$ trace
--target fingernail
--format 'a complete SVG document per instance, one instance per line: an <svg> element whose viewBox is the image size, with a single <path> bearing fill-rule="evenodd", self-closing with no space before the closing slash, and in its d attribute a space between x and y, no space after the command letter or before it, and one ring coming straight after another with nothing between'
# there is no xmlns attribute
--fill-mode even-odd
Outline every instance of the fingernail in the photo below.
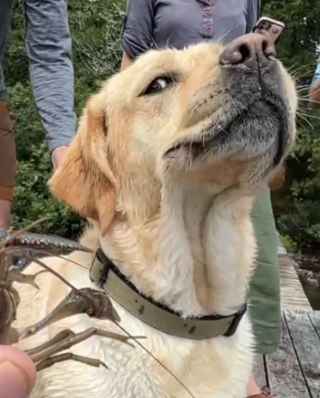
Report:
<svg viewBox="0 0 320 398"><path fill-rule="evenodd" d="M28 396L29 390L25 373L17 367L10 362L4 362L0 364L0 398L25 398Z"/></svg>

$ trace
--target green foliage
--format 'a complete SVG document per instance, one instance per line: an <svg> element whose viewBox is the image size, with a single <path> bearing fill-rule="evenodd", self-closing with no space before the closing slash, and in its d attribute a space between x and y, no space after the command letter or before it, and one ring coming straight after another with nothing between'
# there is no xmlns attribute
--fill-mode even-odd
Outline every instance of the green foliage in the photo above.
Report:
<svg viewBox="0 0 320 398"><path fill-rule="evenodd" d="M47 183L52 173L52 168L49 153L43 139L43 132L34 103L30 101L26 101L26 98L32 98L32 91L30 85L24 86L19 82L9 89L14 115L17 147L19 162L15 192L16 198L13 204L13 213L12 218L13 224L16 228L28 225L33 221L44 215L49 215L51 220L40 226L42 232L71 237L76 237L80 232L84 224L80 218L62 204L53 199L48 188Z"/></svg>
<svg viewBox="0 0 320 398"><path fill-rule="evenodd" d="M283 235L285 236L280 236L281 240L282 243L288 253L295 253L297 250L297 244L289 237L291 236Z"/></svg>
<svg viewBox="0 0 320 398"><path fill-rule="evenodd" d="M277 218L277 224L281 233L291 238L291 239L300 250L318 251L320 248L320 197L319 193L320 185L320 122L314 123L315 130L303 127L299 128L299 136L294 155L288 160L288 178L290 185L282 194L282 198L276 195L274 199Z"/></svg>
<svg viewBox="0 0 320 398"><path fill-rule="evenodd" d="M320 4L318 0L268 0L262 1L264 5L263 14L284 22L286 26L285 32L277 47L278 56L295 78L300 96L298 122L298 139L294 152L287 162L288 183L283 191L273 196L273 201L277 224L281 234L285 237L291 248L295 247L301 250L320 250L320 197L319 193L320 183L320 120L318 112L313 112L308 109L308 90L313 77L317 60L317 48L320 43Z"/></svg>
<svg viewBox="0 0 320 398"><path fill-rule="evenodd" d="M320 144L320 129L319 114L313 113L311 117L306 115L307 98L305 97L314 72L317 58L316 49L320 41L320 2L316 0L267 0L262 2L264 7L263 14L283 21L286 25L286 30L278 46L278 56L295 77L301 95L298 140L295 151L288 161L288 183L283 191L274 195L273 202L279 230L284 237L285 246L291 249L320 249ZM28 74L28 61L24 49L24 18L23 7L20 1L16 7L11 35L11 41L6 60L6 79L11 99L17 139L19 166L13 214L13 224L17 227L24 226L43 215L51 215L51 220L42 227L44 232L56 233L73 238L79 234L83 225L83 220L53 199L46 184L52 173L50 158L44 140L43 130L34 104ZM121 57L120 39L126 0L69 0L69 19L73 42L73 58L76 78L75 83L76 113L79 115L89 95L98 89L102 81L119 69Z"/></svg>
<svg viewBox="0 0 320 398"><path fill-rule="evenodd" d="M279 20L285 23L286 27L277 49L278 55L285 65L294 71L298 71L298 82L304 81L307 84L309 84L315 69L316 57L315 55L320 36L320 5L318 0L262 0L263 8L263 14Z"/></svg>

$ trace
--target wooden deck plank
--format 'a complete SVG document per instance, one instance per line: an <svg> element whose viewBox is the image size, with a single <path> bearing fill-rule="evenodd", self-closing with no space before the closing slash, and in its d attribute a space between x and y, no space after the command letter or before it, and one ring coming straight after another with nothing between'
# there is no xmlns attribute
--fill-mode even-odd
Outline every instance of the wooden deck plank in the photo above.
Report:
<svg viewBox="0 0 320 398"><path fill-rule="evenodd" d="M317 369L320 362L320 339L313 326L307 313L297 313L292 311L288 311L284 315L294 348L310 393L313 398L320 398L320 377Z"/></svg>
<svg viewBox="0 0 320 398"><path fill-rule="evenodd" d="M286 255L279 255L279 265L281 293L281 305L283 310L303 310L308 312L312 310L310 303L304 291L296 271L295 268L295 263L293 259Z"/></svg>
<svg viewBox="0 0 320 398"><path fill-rule="evenodd" d="M310 395L298 361L293 347L287 326L285 320L282 323L282 337L277 352L266 357L266 363L269 385L272 391L280 398L310 398Z"/></svg>
<svg viewBox="0 0 320 398"><path fill-rule="evenodd" d="M258 383L261 386L268 384L273 393L277 394L277 398L320 398L320 376L317 372L317 368L320 361L320 312L314 312L304 291L296 271L296 265L294 261L286 252L280 242L278 251L279 261L279 266L281 293L281 303L283 312L282 331L281 341L277 352L266 357L257 357L257 362L255 368L255 372Z"/></svg>
<svg viewBox="0 0 320 398"><path fill-rule="evenodd" d="M320 311L314 311L308 314L312 324L316 331L319 338L320 340Z"/></svg>

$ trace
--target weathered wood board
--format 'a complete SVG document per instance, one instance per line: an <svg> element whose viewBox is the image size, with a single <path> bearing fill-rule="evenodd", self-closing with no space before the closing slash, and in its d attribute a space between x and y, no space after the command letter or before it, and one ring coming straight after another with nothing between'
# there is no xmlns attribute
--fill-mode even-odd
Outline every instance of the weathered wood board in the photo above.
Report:
<svg viewBox="0 0 320 398"><path fill-rule="evenodd" d="M291 338L292 343L302 371L305 380L310 393L313 398L320 397L320 375L318 372L318 366L320 363L320 340L308 314L304 313L288 312L284 314L285 318Z"/></svg>
<svg viewBox="0 0 320 398"><path fill-rule="evenodd" d="M288 256L282 255L279 258L280 286L281 286L281 306L283 310L303 310L312 311L310 303L304 291L296 271L295 268L295 263L293 259Z"/></svg>
<svg viewBox="0 0 320 398"><path fill-rule="evenodd" d="M259 385L268 385L277 398L320 398L320 376L318 367L320 363L320 312L292 311L284 311L282 318L282 335L280 344L276 353L263 357L257 358L256 373Z"/></svg>

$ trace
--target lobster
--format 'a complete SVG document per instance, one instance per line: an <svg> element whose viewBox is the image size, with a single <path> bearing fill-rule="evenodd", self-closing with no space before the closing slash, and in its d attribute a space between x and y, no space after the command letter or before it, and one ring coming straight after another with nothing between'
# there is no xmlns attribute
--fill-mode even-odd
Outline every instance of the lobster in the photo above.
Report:
<svg viewBox="0 0 320 398"><path fill-rule="evenodd" d="M58 321L77 314L86 314L90 317L112 321L125 334L120 334L93 327L78 333L68 329L61 331L48 341L34 348L25 351L35 364L37 371L41 371L50 367L57 363L71 360L91 366L108 368L107 364L96 358L89 358L64 351L79 343L84 341L95 335L105 338L114 339L135 348L129 340L132 340L179 383L191 398L196 398L191 392L177 377L173 372L169 369L143 345L138 341L146 336L133 336L120 325L120 318L106 293L100 290L89 288L77 289L53 269L40 260L41 257L55 256L73 262L63 256L78 251L92 253L92 250L83 246L78 243L68 239L46 235L41 235L28 232L31 228L35 227L48 218L42 218L21 231L0 234L0 345L17 343L23 339L34 335L48 326ZM37 323L19 331L12 327L20 300L19 295L13 284L18 283L28 284L33 288L39 289L36 283L37 276L44 272L49 272L71 288L70 293L43 319ZM21 258L37 264L43 269L33 275L22 273L19 264ZM14 259L18 259L18 265L14 263Z"/></svg>
<svg viewBox="0 0 320 398"><path fill-rule="evenodd" d="M89 288L77 289L61 276L40 260L41 257L67 255L74 251L92 252L91 250L71 240L53 236L34 234L27 231L44 221L46 219L40 219L23 230L11 233L1 233L0 238L0 344L12 344L35 334L44 328L57 321L76 314L86 314L90 317L108 320L118 324L120 318L107 295L102 291ZM12 327L20 300L19 295L13 283L29 284L33 288L38 288L36 281L37 276L44 272L50 272L71 288L70 292L51 313L39 322L20 331ZM68 352L60 353L94 335L106 338L111 338L130 345L129 340L139 338L128 335L123 335L96 328L90 328L82 332L76 334L70 330L63 330L51 339L43 344L26 352L34 362L38 371L45 369L59 362L72 360L96 367L102 366L108 368L106 364L98 359L84 357ZM43 269L34 275L23 274L18 266L14 264L14 258L35 262Z"/></svg>

